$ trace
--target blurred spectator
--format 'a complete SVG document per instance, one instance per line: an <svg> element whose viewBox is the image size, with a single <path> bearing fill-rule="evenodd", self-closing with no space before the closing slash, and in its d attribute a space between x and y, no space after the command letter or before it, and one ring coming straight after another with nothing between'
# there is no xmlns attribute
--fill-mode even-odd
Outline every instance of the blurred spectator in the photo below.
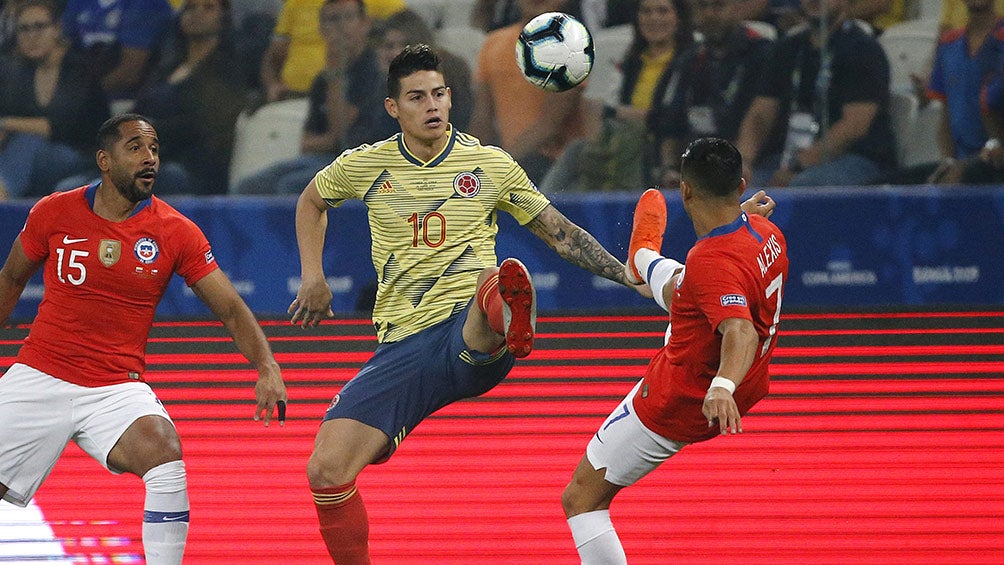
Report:
<svg viewBox="0 0 1004 565"><path fill-rule="evenodd" d="M520 22L522 18L517 0L477 0L472 10L471 19L471 25L486 32L497 30Z"/></svg>
<svg viewBox="0 0 1004 565"><path fill-rule="evenodd" d="M950 31L964 29L968 23L969 13L965 0L942 0L938 28L939 37ZM915 74L911 75L916 95L920 103L921 107L925 107L930 101L928 89L928 84L930 80L930 75L922 76ZM999 15L1004 14L1004 0L993 0L994 13Z"/></svg>
<svg viewBox="0 0 1004 565"><path fill-rule="evenodd" d="M153 119L162 145L168 149L172 161L181 164L189 179L172 179L164 174L158 180L158 193L165 194L181 192L199 194L226 194L236 120L242 108L247 87L241 65L235 53L230 0L184 0L176 27L175 52L166 54L163 63L137 97L136 110Z"/></svg>
<svg viewBox="0 0 1004 565"><path fill-rule="evenodd" d="M804 19L801 8L800 0L736 0L737 18L741 21L758 21L770 24L781 34L801 23Z"/></svg>
<svg viewBox="0 0 1004 565"><path fill-rule="evenodd" d="M991 182L999 177L1004 158L1000 140L1004 135L999 117L1004 109L1004 96L1000 90L1004 80L1004 22L996 11L992 0L964 0L969 14L965 27L947 32L940 38L932 68L928 96L942 101L942 118L938 136L943 158L938 162L919 165L901 171L894 180L900 184L929 183L948 184Z"/></svg>
<svg viewBox="0 0 1004 565"><path fill-rule="evenodd" d="M325 57L326 43L322 37L319 25L319 12L326 0L286 0L279 14L272 39L262 57L260 84L264 90L265 102L272 102L292 97L304 96L308 94L318 73L325 67ZM405 8L405 0L363 0L369 18L383 19Z"/></svg>
<svg viewBox="0 0 1004 565"><path fill-rule="evenodd" d="M50 0L20 0L15 11L16 48L14 53L6 55L0 61L0 180L11 197L38 196L51 192L61 178L89 170L93 165L93 152L97 148L92 134L110 114L101 88L88 74L81 56L71 51L61 37L54 5Z"/></svg>
<svg viewBox="0 0 1004 565"><path fill-rule="evenodd" d="M321 36L319 18L319 11L326 0L286 0L278 17L272 39L263 56L260 77L266 103L292 97L303 96L308 93L315 78L325 65L325 42Z"/></svg>
<svg viewBox="0 0 1004 565"><path fill-rule="evenodd" d="M447 84L451 92L452 109L450 113L451 122L456 129L467 131L473 107L473 97L471 71L464 59L435 45L434 33L421 16L413 11L406 9L391 16L376 26L377 48L380 68L386 74L392 59L408 45L423 43L434 47L441 60L441 67ZM395 119L382 112L384 118L393 131L399 129Z"/></svg>
<svg viewBox="0 0 1004 565"><path fill-rule="evenodd" d="M561 11L565 8L565 0L519 0L521 17L519 22L489 33L478 55L478 65L474 80L475 106L470 125L470 132L486 144L497 144L514 156L534 182L540 183L549 168L570 140L583 135L582 85L562 93L547 92L529 83L514 62L515 44L524 22L544 12Z"/></svg>
<svg viewBox="0 0 1004 565"><path fill-rule="evenodd" d="M593 137L572 141L541 184L545 192L565 190L616 190L640 186L650 180L649 172L659 164L654 135L646 128L646 119L656 102L662 99L681 54L693 44L694 33L689 0L641 0L633 28L633 38L620 65L621 77L616 104L602 107L590 103L589 109L601 114L593 117L600 122Z"/></svg>
<svg viewBox="0 0 1004 565"><path fill-rule="evenodd" d="M793 30L779 41L769 61L756 96L742 123L738 141L747 168L746 179L752 171L752 186L845 186L873 184L882 181L895 168L895 144L889 111L890 70L884 51L873 35L846 15L849 0L802 0L803 9L808 19L808 25ZM820 21L828 22L827 29L821 29Z"/></svg>
<svg viewBox="0 0 1004 565"><path fill-rule="evenodd" d="M870 25L877 36L890 26L904 20L906 16L906 0L850 0L849 18L861 20Z"/></svg>
<svg viewBox="0 0 1004 565"><path fill-rule="evenodd" d="M73 47L83 53L91 73L99 79L110 102L131 100L153 66L165 32L168 28L174 13L167 0L69 0L62 18L62 31Z"/></svg>
<svg viewBox="0 0 1004 565"><path fill-rule="evenodd" d="M376 21L380 21L400 12L407 8L405 0L364 0L366 11L370 18Z"/></svg>
<svg viewBox="0 0 1004 565"><path fill-rule="evenodd" d="M234 48L242 64L245 74L245 81L254 92L249 97L252 104L260 104L264 102L264 88L261 81L261 69L265 54L271 42L272 32L275 28L281 4L281 0L275 0L261 5L255 6L246 1L240 2L234 8L233 26L235 30ZM238 6L243 10L237 11ZM274 7L270 6L274 2Z"/></svg>
<svg viewBox="0 0 1004 565"><path fill-rule="evenodd" d="M968 24L969 13L966 0L942 0L941 7L941 14L939 20L939 32L942 33L963 28ZM1004 15L1004 0L993 0L993 8L995 13Z"/></svg>
<svg viewBox="0 0 1004 565"><path fill-rule="evenodd" d="M13 50L15 42L15 20L14 11L15 3L10 0L0 0L0 54L6 54Z"/></svg>
<svg viewBox="0 0 1004 565"><path fill-rule="evenodd" d="M384 73L379 69L377 55L367 42L371 24L361 0L327 0L320 12L321 32L326 44L325 67L312 84L310 95L310 107L304 129L300 157L277 163L242 180L232 191L239 194L295 194L300 192L320 169L328 165L344 150L366 143L371 143L391 136L398 128L387 129L387 122L383 120L385 91Z"/></svg>
<svg viewBox="0 0 1004 565"><path fill-rule="evenodd" d="M577 12L585 25L591 30L620 25L632 24L636 19L640 0L580 0Z"/></svg>
<svg viewBox="0 0 1004 565"><path fill-rule="evenodd" d="M741 122L751 103L773 46L773 41L758 34L740 21L738 7L742 0L694 0L696 27L704 39L680 55L662 103L653 110L650 120L659 142L661 168L654 176L657 183L667 187L677 187L679 182L679 157L690 142L701 137L714 136L736 142Z"/></svg>
<svg viewBox="0 0 1004 565"><path fill-rule="evenodd" d="M471 25L486 32L490 32L499 29L518 23L525 24L532 17L524 17L524 13L529 13L521 7L521 0L477 0L472 8L471 17ZM600 12L600 7L596 4L612 4L617 11L611 20L620 23L628 23L632 21L630 17L623 19L633 13L630 4L637 4L637 0L564 0L560 10L550 10L538 11L534 9L529 10L536 14L548 11L562 11L575 17L592 29L600 23L584 16L583 9L586 4L590 4L590 18L597 16ZM436 25L435 21L429 24ZM613 24L603 23L608 26Z"/></svg>
<svg viewBox="0 0 1004 565"><path fill-rule="evenodd" d="M282 0L239 0L232 8L234 24L235 29L240 29L245 21L250 18L256 18L262 16L268 16L274 21L281 9L283 4Z"/></svg>

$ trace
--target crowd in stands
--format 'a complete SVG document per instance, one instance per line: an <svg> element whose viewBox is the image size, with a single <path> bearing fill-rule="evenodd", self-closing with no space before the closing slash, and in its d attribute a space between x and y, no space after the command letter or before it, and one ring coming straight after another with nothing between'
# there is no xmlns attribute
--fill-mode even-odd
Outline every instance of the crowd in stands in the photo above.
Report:
<svg viewBox="0 0 1004 565"><path fill-rule="evenodd" d="M232 6L230 0L0 0L0 198L35 198L96 180L94 131L110 115L134 110L156 122L164 153L157 189L160 195L295 194L342 150L391 137L398 127L384 109L387 62L407 43L429 43L439 50L453 100L451 124L511 153L545 193L676 187L679 153L692 140L709 134L732 140L743 153L749 182L753 187L1001 183L1004 173L1004 0L591 0L244 0ZM569 12L587 24L597 42L597 58L612 56L601 48L622 45L610 70L596 70L585 84L562 93L544 92L524 80L515 64L514 45L523 22L550 10ZM304 101L297 122L298 143L272 153L295 156L263 161L251 171L235 172L234 154L242 126L268 107L293 100ZM929 40L923 72L913 73L911 89L890 82L897 64L884 43L911 24ZM907 131L903 116L936 111L933 131ZM903 162L903 144L932 143L932 157L922 162Z"/></svg>

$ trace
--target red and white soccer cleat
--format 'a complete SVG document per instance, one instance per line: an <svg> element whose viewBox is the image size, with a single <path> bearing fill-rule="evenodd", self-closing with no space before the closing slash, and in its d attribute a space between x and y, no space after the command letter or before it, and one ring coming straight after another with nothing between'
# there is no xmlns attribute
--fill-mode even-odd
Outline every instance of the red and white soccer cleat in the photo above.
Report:
<svg viewBox="0 0 1004 565"><path fill-rule="evenodd" d="M518 259L506 258L499 267L499 292L503 300L503 318L505 326L505 334L508 350L517 358L526 357L532 350L536 320L536 300L535 291L529 273L524 265Z"/></svg>
<svg viewBox="0 0 1004 565"><path fill-rule="evenodd" d="M643 282L643 278L635 266L635 255L639 249L645 248L660 253L667 222L667 215L665 198L659 190L651 188L643 193L635 207L632 230L629 246L626 272L628 280L636 284Z"/></svg>

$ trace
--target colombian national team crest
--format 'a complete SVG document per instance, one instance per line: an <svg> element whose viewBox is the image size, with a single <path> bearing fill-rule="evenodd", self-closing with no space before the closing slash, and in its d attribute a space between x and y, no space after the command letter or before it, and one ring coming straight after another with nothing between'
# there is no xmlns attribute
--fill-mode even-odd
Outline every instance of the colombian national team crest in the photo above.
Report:
<svg viewBox="0 0 1004 565"><path fill-rule="evenodd" d="M156 260L159 254L159 245L151 238L146 237L139 240L134 247L134 252L137 259L144 264L151 264Z"/></svg>
<svg viewBox="0 0 1004 565"><path fill-rule="evenodd" d="M105 266L110 268L119 261L121 254L121 242L116 240L102 239L99 246L100 254L100 260Z"/></svg>
<svg viewBox="0 0 1004 565"><path fill-rule="evenodd" d="M473 198L480 192L480 180L473 172L462 172L456 176L453 182L455 193L460 196L466 198Z"/></svg>

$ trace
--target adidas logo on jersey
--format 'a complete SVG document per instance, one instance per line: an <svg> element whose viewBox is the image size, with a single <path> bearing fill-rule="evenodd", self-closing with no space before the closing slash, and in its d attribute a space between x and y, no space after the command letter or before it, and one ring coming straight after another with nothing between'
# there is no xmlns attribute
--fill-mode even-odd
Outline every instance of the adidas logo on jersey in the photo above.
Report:
<svg viewBox="0 0 1004 565"><path fill-rule="evenodd" d="M388 179L384 181L378 189L378 194L384 194L395 193L396 189L393 186Z"/></svg>

